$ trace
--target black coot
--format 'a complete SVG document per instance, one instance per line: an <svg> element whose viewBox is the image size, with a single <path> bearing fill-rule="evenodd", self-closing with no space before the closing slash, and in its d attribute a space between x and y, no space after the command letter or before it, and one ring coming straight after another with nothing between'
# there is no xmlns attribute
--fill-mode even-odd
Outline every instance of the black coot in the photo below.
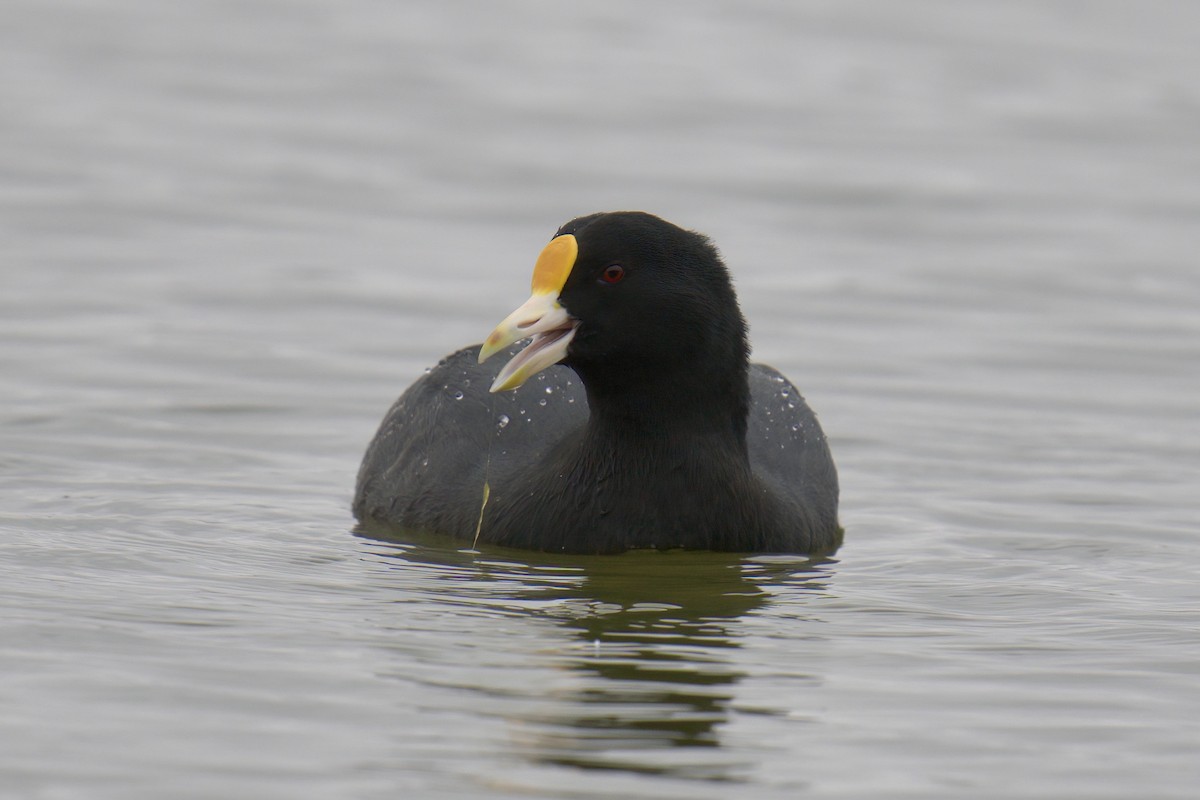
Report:
<svg viewBox="0 0 1200 800"><path fill-rule="evenodd" d="M773 368L748 362L746 328L726 269L708 239L643 212L615 212L584 216L563 225L536 261L531 298L495 328L484 344L455 352L411 386L388 412L367 451L358 476L353 513L365 523L528 549L598 554L645 547L827 555L840 545L837 472L817 419L793 385ZM501 352L507 360L501 369L487 359ZM511 346L532 336L523 350Z"/></svg>

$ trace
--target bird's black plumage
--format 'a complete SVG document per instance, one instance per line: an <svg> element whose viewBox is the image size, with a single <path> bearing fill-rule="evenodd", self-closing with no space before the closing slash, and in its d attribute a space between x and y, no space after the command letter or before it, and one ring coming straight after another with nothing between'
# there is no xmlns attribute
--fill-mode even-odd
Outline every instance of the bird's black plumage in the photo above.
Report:
<svg viewBox="0 0 1200 800"><path fill-rule="evenodd" d="M636 548L686 548L753 552L830 553L840 545L837 474L823 433L813 413L790 381L768 366L749 364L745 325L726 269L707 238L641 212L617 212L579 217L560 228L556 236L572 235L578 249L556 299L575 327L561 363L539 372L512 391L488 392L500 365L477 364L478 346L453 353L409 388L388 413L368 449L359 473L353 511L360 520L523 548L584 553L610 553Z"/></svg>

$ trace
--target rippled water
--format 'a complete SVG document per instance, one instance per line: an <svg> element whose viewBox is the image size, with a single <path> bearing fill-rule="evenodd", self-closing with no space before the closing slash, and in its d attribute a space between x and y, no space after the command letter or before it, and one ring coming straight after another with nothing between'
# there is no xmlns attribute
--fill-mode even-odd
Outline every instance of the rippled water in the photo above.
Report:
<svg viewBox="0 0 1200 800"><path fill-rule="evenodd" d="M1200 783L1200 424L1200 89L1200 8L1177 3L719 3L277 3L13 2L0 11L0 669L0 796L28 798L297 797L1191 797ZM640 207L714 236L735 274L758 357L789 374L820 414L841 470L846 545L833 561L675 553L574 559L508 551L460 552L442 540L383 541L353 530L348 506L359 455L394 396L442 354L479 338L522 298L531 261L555 226L578 213Z"/></svg>

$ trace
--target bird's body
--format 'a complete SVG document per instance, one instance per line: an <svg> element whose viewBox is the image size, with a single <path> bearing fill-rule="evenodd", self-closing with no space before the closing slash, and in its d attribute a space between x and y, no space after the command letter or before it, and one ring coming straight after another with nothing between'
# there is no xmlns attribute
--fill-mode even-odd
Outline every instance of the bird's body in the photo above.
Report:
<svg viewBox="0 0 1200 800"><path fill-rule="evenodd" d="M502 370L479 363L479 346L453 353L409 388L388 412L359 470L354 512L361 520L521 548L582 553L609 553L638 548L682 548L753 552L830 553L840 544L837 476L823 432L796 387L768 366L748 364L745 329L726 271L706 239L646 214L623 212L581 218L563 227L549 248L578 250L544 257L561 272L539 296L540 260L534 283L537 311L515 311L484 345L485 357L532 331L536 341Z"/></svg>

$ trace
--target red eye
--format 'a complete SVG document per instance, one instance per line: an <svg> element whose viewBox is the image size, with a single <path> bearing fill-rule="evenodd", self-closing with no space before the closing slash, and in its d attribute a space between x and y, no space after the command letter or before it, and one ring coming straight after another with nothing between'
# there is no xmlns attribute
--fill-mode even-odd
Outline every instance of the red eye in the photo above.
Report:
<svg viewBox="0 0 1200 800"><path fill-rule="evenodd" d="M620 282L623 278L625 274L624 268L616 263L607 267L602 274L602 278L606 283L613 284Z"/></svg>

